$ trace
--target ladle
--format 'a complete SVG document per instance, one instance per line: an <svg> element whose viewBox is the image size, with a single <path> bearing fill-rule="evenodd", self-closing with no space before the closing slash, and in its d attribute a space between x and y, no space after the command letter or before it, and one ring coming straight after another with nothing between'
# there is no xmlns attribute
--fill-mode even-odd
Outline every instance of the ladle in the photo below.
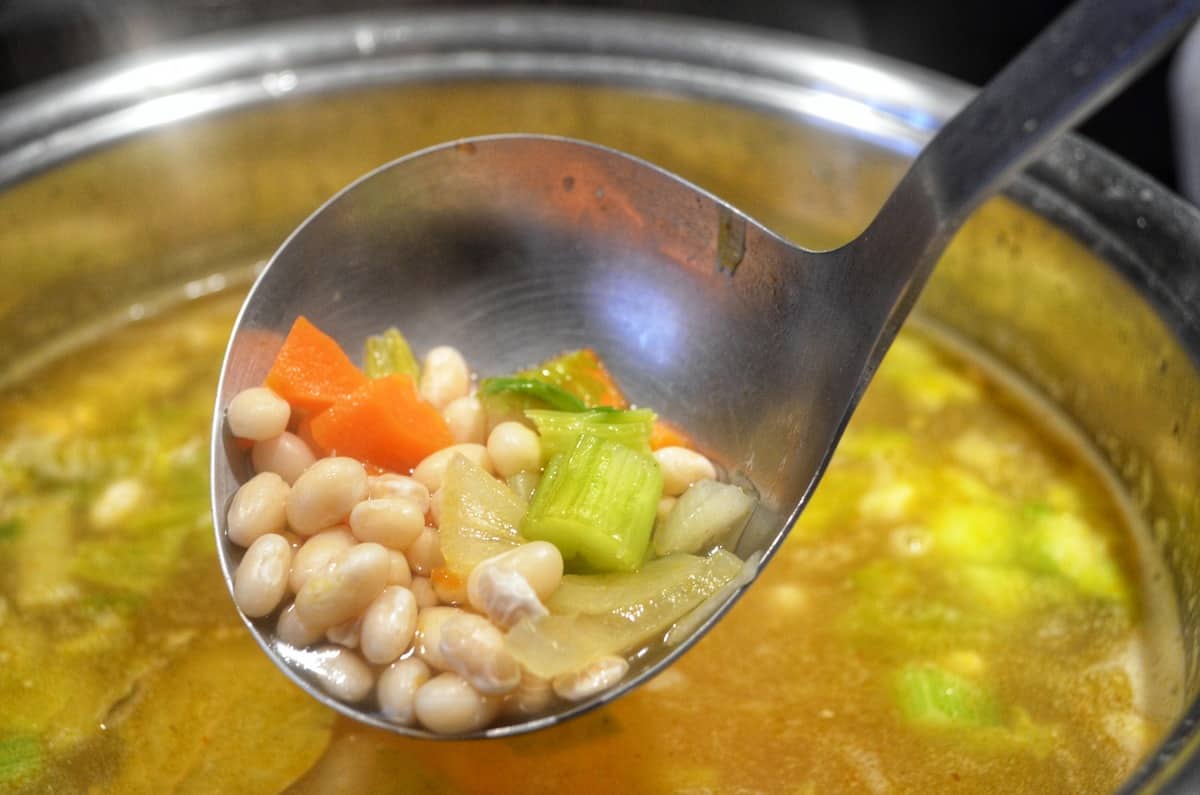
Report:
<svg viewBox="0 0 1200 795"><path fill-rule="evenodd" d="M1066 11L932 139L862 234L839 249L817 253L793 245L711 194L647 162L593 144L545 136L515 135L460 140L409 155L365 175L325 203L288 238L254 284L233 330L222 373L213 428L212 500L220 561L229 586L243 551L225 536L226 511L239 484L250 476L248 455L229 435L222 413L233 394L261 382L293 318L303 313L350 351L360 351L366 336L398 324L418 349L452 343L487 374L502 374L571 347L596 347L634 399L685 427L735 476L755 485L763 500L735 551L752 562L744 582L681 633L638 654L620 686L553 715L478 732L473 737L501 737L547 727L624 695L674 661L720 619L779 546L807 503L863 391L951 236L974 209L1062 133L1126 84L1200 13L1200 0L1083 0ZM347 705L323 693L305 672L306 655L277 641L272 618L244 622L271 659L314 698L357 720L403 734L434 738L430 732L393 725L370 704Z"/></svg>

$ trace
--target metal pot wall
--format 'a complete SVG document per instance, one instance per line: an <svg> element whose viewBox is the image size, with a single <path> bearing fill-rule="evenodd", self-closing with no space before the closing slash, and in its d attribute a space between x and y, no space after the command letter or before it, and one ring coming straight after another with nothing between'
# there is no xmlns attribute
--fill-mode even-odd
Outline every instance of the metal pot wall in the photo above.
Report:
<svg viewBox="0 0 1200 795"><path fill-rule="evenodd" d="M819 248L846 240L863 227L929 132L969 95L967 88L914 68L812 41L671 19L566 13L489 12L336 18L217 37L124 61L33 88L0 106L0 372L10 382L81 338L78 330L149 313L179 297L203 294L246 275L320 201L365 170L417 148L460 136L515 131L551 133L589 139L634 153L688 177L803 244ZM1008 192L984 207L956 239L926 291L918 311L995 355L1061 407L1101 449L1142 512L1177 595L1184 662L1178 725L1128 782L1127 791L1193 792L1200 788L1200 762L1193 761L1200 738L1200 498L1195 451L1200 443L1200 213L1127 166L1080 140L1067 139Z"/></svg>

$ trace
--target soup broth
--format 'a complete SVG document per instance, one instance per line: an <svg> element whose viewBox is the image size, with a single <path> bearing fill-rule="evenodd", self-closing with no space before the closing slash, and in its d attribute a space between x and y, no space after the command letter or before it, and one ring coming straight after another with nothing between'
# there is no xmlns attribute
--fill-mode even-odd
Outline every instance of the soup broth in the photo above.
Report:
<svg viewBox="0 0 1200 795"><path fill-rule="evenodd" d="M357 726L313 702L272 666L240 625L217 568L208 503L207 440L217 372L238 297L202 301L131 326L56 362L0 399L0 790L52 792L588 792L1100 792L1114 789L1163 732L1163 698L1146 666L1168 653L1146 637L1143 618L1152 603L1131 527L1097 469L979 369L908 330L901 334L862 403L809 509L758 583L696 650L646 686L610 706L553 729L508 740L464 743L413 741Z"/></svg>

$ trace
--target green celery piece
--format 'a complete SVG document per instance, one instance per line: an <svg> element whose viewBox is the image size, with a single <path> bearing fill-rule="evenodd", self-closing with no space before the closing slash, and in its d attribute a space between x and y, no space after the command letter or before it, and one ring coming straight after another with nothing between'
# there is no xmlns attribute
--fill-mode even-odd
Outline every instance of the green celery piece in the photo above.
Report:
<svg viewBox="0 0 1200 795"><path fill-rule="evenodd" d="M577 397L589 408L605 406L622 408L626 405L625 400L614 380L594 351L586 348L565 353L546 361L534 368L516 373L516 377L534 379L552 384Z"/></svg>
<svg viewBox="0 0 1200 795"><path fill-rule="evenodd" d="M409 375L416 383L419 379L420 371L418 363L406 339L397 328L392 327L386 330L383 334L369 337L365 343L364 368L366 375L373 379L395 374Z"/></svg>
<svg viewBox="0 0 1200 795"><path fill-rule="evenodd" d="M596 572L632 571L640 566L646 554L659 500L662 494L662 475L657 462L651 455L590 434L581 434L570 453L556 453L547 466L520 529L524 538L549 541L557 546L567 561L581 562Z"/></svg>
<svg viewBox="0 0 1200 795"><path fill-rule="evenodd" d="M37 737L25 734L18 734L0 738L0 786L7 788L15 788L40 773L44 765L44 752L41 743Z"/></svg>
<svg viewBox="0 0 1200 795"><path fill-rule="evenodd" d="M894 691L901 714L909 722L921 725L949 727L981 727L996 726L1001 723L1000 708L989 692L980 685L940 667L927 664L911 664L896 673L893 682Z"/></svg>
<svg viewBox="0 0 1200 795"><path fill-rule="evenodd" d="M540 676L549 677L578 670L600 655L628 653L662 637L668 629L741 573L743 562L727 551L719 550L707 557L679 554L648 562L638 572L595 575L567 575L547 603L553 614L537 620L524 620L511 630L506 639L507 647L526 668Z"/></svg>
<svg viewBox="0 0 1200 795"><path fill-rule="evenodd" d="M505 485L463 456L456 454L447 468L441 492L441 519L439 531L443 555L449 568L464 577L481 561L509 550L524 542L517 530L526 511L525 504Z"/></svg>
<svg viewBox="0 0 1200 795"><path fill-rule="evenodd" d="M568 412L545 410L529 410L524 413L535 425L541 437L543 459L548 460L555 455L572 451L581 435L586 434L618 443L635 451L650 453L649 442L656 416L654 412L646 409L636 410L620 410L599 408L581 412Z"/></svg>
<svg viewBox="0 0 1200 795"><path fill-rule="evenodd" d="M1034 512L1033 522L1024 551L1024 563L1033 571L1061 575L1085 595L1128 605L1131 601L1129 586L1104 536L1073 513L1046 511Z"/></svg>
<svg viewBox="0 0 1200 795"><path fill-rule="evenodd" d="M481 383L478 392L482 398L503 396L524 399L529 405L524 408L535 408L537 404L556 410L570 412L581 412L587 408L579 398L552 383L530 378L506 377L485 378Z"/></svg>

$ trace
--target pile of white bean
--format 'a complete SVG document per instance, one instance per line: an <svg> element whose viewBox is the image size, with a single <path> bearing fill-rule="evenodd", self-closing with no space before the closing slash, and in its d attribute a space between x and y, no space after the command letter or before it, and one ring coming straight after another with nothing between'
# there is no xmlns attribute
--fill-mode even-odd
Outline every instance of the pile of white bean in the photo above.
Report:
<svg viewBox="0 0 1200 795"><path fill-rule="evenodd" d="M442 411L456 443L427 457L408 474L369 475L363 464L349 457L316 458L306 442L287 430L292 414L288 403L266 387L250 388L231 399L225 417L234 436L253 441L251 460L257 474L241 486L227 510L228 539L246 550L234 576L234 601L249 618L275 618L277 640L305 653L292 656L327 693L348 703L363 705L373 696L382 715L402 726L418 725L442 735L477 731L499 721L518 722L548 713L563 701L581 701L618 683L629 669L625 659L613 656L598 659L584 670L547 681L523 669L504 647L503 632L525 617L547 614L543 603L562 581L563 559L555 545L533 541L477 565L466 581L434 574L443 563L437 527L442 478L452 457L461 454L500 479L521 475L536 481L541 453L538 433L520 422L504 421L489 430L482 403L470 393L472 378L462 355L442 345L425 356L419 388L423 397ZM692 482L716 476L709 459L686 448L665 448L655 453L664 473L663 513Z"/></svg>

